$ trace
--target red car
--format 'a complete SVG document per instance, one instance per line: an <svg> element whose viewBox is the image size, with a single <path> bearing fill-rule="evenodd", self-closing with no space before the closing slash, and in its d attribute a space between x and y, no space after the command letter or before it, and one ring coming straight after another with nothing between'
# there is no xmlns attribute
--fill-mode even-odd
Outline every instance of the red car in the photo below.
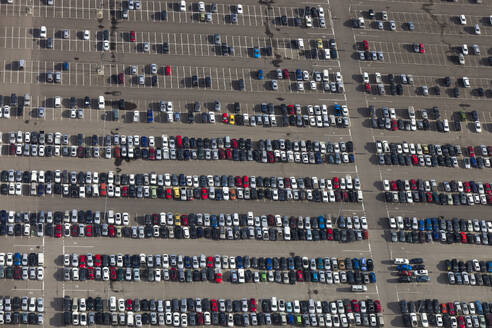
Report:
<svg viewBox="0 0 492 328"><path fill-rule="evenodd" d="M427 202L431 203L432 201L433 203L433 198L431 193L430 192L426 192L426 196Z"/></svg>
<svg viewBox="0 0 492 328"><path fill-rule="evenodd" d="M397 120L396 122L396 120L391 120L391 127L392 131L394 131L398 130Z"/></svg>
<svg viewBox="0 0 492 328"><path fill-rule="evenodd" d="M167 76L171 75L171 70L170 65L166 65L165 70L165 75L169 75Z"/></svg>
<svg viewBox="0 0 492 328"><path fill-rule="evenodd" d="M231 141L231 145L233 149L238 149L238 143L236 139L232 139Z"/></svg>
<svg viewBox="0 0 492 328"><path fill-rule="evenodd" d="M371 87L369 83L366 83L364 84L365 90L367 93L371 93Z"/></svg>
<svg viewBox="0 0 492 328"><path fill-rule="evenodd" d="M128 311L132 311L133 307L133 304L131 299L127 299L125 303L126 307L127 312Z"/></svg>
<svg viewBox="0 0 492 328"><path fill-rule="evenodd" d="M181 135L177 135L176 138L176 145L178 148L182 148L183 146L182 136Z"/></svg>
<svg viewBox="0 0 492 328"><path fill-rule="evenodd" d="M463 316L458 316L458 322L459 328L465 328L465 321Z"/></svg>
<svg viewBox="0 0 492 328"><path fill-rule="evenodd" d="M376 313L381 313L382 311L382 309L381 304L379 300L375 300L374 302Z"/></svg>
<svg viewBox="0 0 492 328"><path fill-rule="evenodd" d="M111 267L110 270L110 279L111 281L115 281L117 280L117 276L116 269L113 267Z"/></svg>
<svg viewBox="0 0 492 328"><path fill-rule="evenodd" d="M243 176L242 182L242 186L245 188L248 188L249 186L249 180L248 176Z"/></svg>
<svg viewBox="0 0 492 328"><path fill-rule="evenodd" d="M410 182L411 191L412 190L417 190L417 185L415 179L411 179Z"/></svg>
<svg viewBox="0 0 492 328"><path fill-rule="evenodd" d="M363 235L362 233L363 240L368 240L368 234L369 236L368 230L363 230Z"/></svg>
<svg viewBox="0 0 492 328"><path fill-rule="evenodd" d="M109 237L115 237L115 227L113 225L109 225L108 228L108 233Z"/></svg>
<svg viewBox="0 0 492 328"><path fill-rule="evenodd" d="M135 42L136 40L135 31L130 31L130 40L131 42Z"/></svg>
<svg viewBox="0 0 492 328"><path fill-rule="evenodd" d="M235 176L235 185L236 187L240 187L242 185L241 178L239 176Z"/></svg>
<svg viewBox="0 0 492 328"><path fill-rule="evenodd" d="M84 255L80 255L79 258L79 267L82 268L86 268L86 256Z"/></svg>
<svg viewBox="0 0 492 328"><path fill-rule="evenodd" d="M229 149L227 149L226 152L226 157L228 160L232 160L232 151Z"/></svg>
<svg viewBox="0 0 492 328"><path fill-rule="evenodd" d="M353 299L355 300L350 301L352 302L352 306L353 312L357 312L356 313L360 312L359 304L357 300Z"/></svg>
<svg viewBox="0 0 492 328"><path fill-rule="evenodd" d="M418 159L417 155L411 155L412 164L414 165L418 165Z"/></svg>
<svg viewBox="0 0 492 328"><path fill-rule="evenodd" d="M369 44L367 40L363 40L362 42L363 48L366 52L367 51L369 50Z"/></svg>
<svg viewBox="0 0 492 328"><path fill-rule="evenodd" d="M295 113L295 111L294 106L290 104L290 105L287 106L289 116L290 115L294 115Z"/></svg>
<svg viewBox="0 0 492 328"><path fill-rule="evenodd" d="M472 146L468 146L467 149L470 157L475 157L474 148Z"/></svg>
<svg viewBox="0 0 492 328"><path fill-rule="evenodd" d="M88 278L88 280L94 280L95 276L94 275L94 269L93 267L89 267L87 270Z"/></svg>
<svg viewBox="0 0 492 328"><path fill-rule="evenodd" d="M450 301L447 305L449 314L451 315L455 315L455 313L454 304L451 302Z"/></svg>
<svg viewBox="0 0 492 328"><path fill-rule="evenodd" d="M297 270L296 275L296 277L298 282L302 282L304 281L303 272L301 270Z"/></svg>
<svg viewBox="0 0 492 328"><path fill-rule="evenodd" d="M334 236L333 235L333 230L332 228L328 228L327 231L327 239L329 240L333 240Z"/></svg>
<svg viewBox="0 0 492 328"><path fill-rule="evenodd" d="M166 189L165 198L167 199L171 199L172 197L172 190L169 188Z"/></svg>
<svg viewBox="0 0 492 328"><path fill-rule="evenodd" d="M61 238L62 234L62 226L59 224L57 224L55 228L55 237L57 238Z"/></svg>
<svg viewBox="0 0 492 328"><path fill-rule="evenodd" d="M100 254L96 254L94 257L94 264L96 267L100 267L101 265L101 256Z"/></svg>
<svg viewBox="0 0 492 328"><path fill-rule="evenodd" d="M79 233L78 232L78 225L75 225L75 224L71 226L71 233L73 237L77 237Z"/></svg>
<svg viewBox="0 0 492 328"><path fill-rule="evenodd" d="M214 264L213 262L213 258L211 256L207 257L207 259L206 264L208 268L212 268Z"/></svg>
<svg viewBox="0 0 492 328"><path fill-rule="evenodd" d="M467 237L465 232L460 232L461 240L462 243L467 243Z"/></svg>
<svg viewBox="0 0 492 328"><path fill-rule="evenodd" d="M423 44L421 43L419 43L419 52L421 53L425 53L425 49Z"/></svg>
<svg viewBox="0 0 492 328"><path fill-rule="evenodd" d="M283 78L285 79L289 79L289 73L288 69L283 69L282 74L283 74Z"/></svg>
<svg viewBox="0 0 492 328"><path fill-rule="evenodd" d="M121 196L123 197L127 197L128 195L128 188L127 186L123 186L121 189Z"/></svg>
<svg viewBox="0 0 492 328"><path fill-rule="evenodd" d="M228 123L228 115L227 113L223 113L222 118L222 122L224 123Z"/></svg>
<svg viewBox="0 0 492 328"><path fill-rule="evenodd" d="M398 189L397 185L395 181L392 181L390 182L391 188L392 191L397 191Z"/></svg>
<svg viewBox="0 0 492 328"><path fill-rule="evenodd" d="M119 146L115 146L114 151L114 157L118 159L119 158L121 157L121 151Z"/></svg>
<svg viewBox="0 0 492 328"><path fill-rule="evenodd" d="M181 225L186 226L188 226L188 219L187 215L181 215Z"/></svg>
<svg viewBox="0 0 492 328"><path fill-rule="evenodd" d="M256 302L257 301L253 298L252 297L249 301L249 308L251 312L256 312L257 307Z"/></svg>
<svg viewBox="0 0 492 328"><path fill-rule="evenodd" d="M202 188L201 191L201 198L202 200L206 200L208 197L207 189L206 188Z"/></svg>
<svg viewBox="0 0 492 328"><path fill-rule="evenodd" d="M338 177L334 177L332 180L332 184L334 189L339 189L340 187L339 181Z"/></svg>
<svg viewBox="0 0 492 328"><path fill-rule="evenodd" d="M149 159L151 160L155 160L155 149L152 147L150 147L149 150Z"/></svg>
<svg viewBox="0 0 492 328"><path fill-rule="evenodd" d="M86 225L85 228L85 235L88 237L92 237L92 226L90 225Z"/></svg>
<svg viewBox="0 0 492 328"><path fill-rule="evenodd" d="M124 84L124 75L123 73L119 73L118 76L118 80L120 84Z"/></svg>
<svg viewBox="0 0 492 328"><path fill-rule="evenodd" d="M213 312L217 312L218 310L217 301L215 299L211 299L210 301L211 311Z"/></svg>
<svg viewBox="0 0 492 328"><path fill-rule="evenodd" d="M222 283L222 273L218 272L215 275L215 282L218 283Z"/></svg>
<svg viewBox="0 0 492 328"><path fill-rule="evenodd" d="M472 192L471 191L471 188L469 183L470 182L466 181L464 182L463 183L464 191L468 193Z"/></svg>

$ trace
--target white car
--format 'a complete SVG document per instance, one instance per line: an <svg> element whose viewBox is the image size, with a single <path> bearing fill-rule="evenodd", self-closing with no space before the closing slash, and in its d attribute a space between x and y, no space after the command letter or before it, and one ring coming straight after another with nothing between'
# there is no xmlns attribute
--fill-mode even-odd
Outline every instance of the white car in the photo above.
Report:
<svg viewBox="0 0 492 328"><path fill-rule="evenodd" d="M480 35L481 33L480 28L478 24L475 24L474 26L474 30L475 34Z"/></svg>
<svg viewBox="0 0 492 328"><path fill-rule="evenodd" d="M242 14L243 12L243 6L240 4L239 3L236 7L236 13L238 14Z"/></svg>
<svg viewBox="0 0 492 328"><path fill-rule="evenodd" d="M46 26L41 26L40 29L40 38L46 38L47 32Z"/></svg>
<svg viewBox="0 0 492 328"><path fill-rule="evenodd" d="M198 4L198 8L199 12L205 12L205 3L202 1L201 0Z"/></svg>
<svg viewBox="0 0 492 328"><path fill-rule="evenodd" d="M476 121L474 122L475 128L477 133L481 133L482 132L481 125L480 121Z"/></svg>
<svg viewBox="0 0 492 328"><path fill-rule="evenodd" d="M102 110L105 108L105 101L104 96L99 96L98 99L98 108Z"/></svg>
<svg viewBox="0 0 492 328"><path fill-rule="evenodd" d="M310 86L311 90L316 90L317 88L316 82L312 80L311 82L310 80Z"/></svg>
<svg viewBox="0 0 492 328"><path fill-rule="evenodd" d="M462 49L462 53L463 55L467 55L469 54L469 50L467 44L463 44Z"/></svg>
<svg viewBox="0 0 492 328"><path fill-rule="evenodd" d="M278 84L277 80L272 80L271 83L272 90L278 90Z"/></svg>
<svg viewBox="0 0 492 328"><path fill-rule="evenodd" d="M180 3L180 11L182 12L186 12L186 1L182 0Z"/></svg>
<svg viewBox="0 0 492 328"><path fill-rule="evenodd" d="M466 25L467 23L467 21L465 15L462 14L458 16L459 20L459 23L462 25Z"/></svg>
<svg viewBox="0 0 492 328"><path fill-rule="evenodd" d="M463 77L462 80L463 84L465 88L470 88L470 82L468 77Z"/></svg>
<svg viewBox="0 0 492 328"><path fill-rule="evenodd" d="M367 72L363 72L362 76L364 84L365 83L369 83L369 76Z"/></svg>
<svg viewBox="0 0 492 328"><path fill-rule="evenodd" d="M90 38L90 32L89 30L85 30L83 34L83 39L85 40L89 40Z"/></svg>
<svg viewBox="0 0 492 328"><path fill-rule="evenodd" d="M140 118L139 111L134 111L133 121L135 122L139 122L140 120Z"/></svg>
<svg viewBox="0 0 492 328"><path fill-rule="evenodd" d="M104 40L103 43L103 50L105 51L109 51L110 47L109 42L108 40Z"/></svg>
<svg viewBox="0 0 492 328"><path fill-rule="evenodd" d="M297 90L300 91L304 91L304 85L302 81L298 81L297 84Z"/></svg>

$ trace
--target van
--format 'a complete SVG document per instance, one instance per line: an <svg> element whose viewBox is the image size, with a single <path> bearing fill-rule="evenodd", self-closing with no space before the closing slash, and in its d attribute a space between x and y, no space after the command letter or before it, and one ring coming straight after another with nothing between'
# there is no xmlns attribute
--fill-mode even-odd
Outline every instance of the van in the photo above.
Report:
<svg viewBox="0 0 492 328"><path fill-rule="evenodd" d="M116 301L116 297L115 296L111 296L109 300L109 306L108 306L110 311L113 312L117 311ZM77 298L74 298L74 302L75 304L75 299Z"/></svg>
<svg viewBox="0 0 492 328"><path fill-rule="evenodd" d="M129 311L131 312L127 312L127 326L134 326L134 317L133 312Z"/></svg>
<svg viewBox="0 0 492 328"><path fill-rule="evenodd" d="M61 97L59 96L55 96L54 103L54 107L56 108L60 108L61 106Z"/></svg>
<svg viewBox="0 0 492 328"><path fill-rule="evenodd" d="M378 321L379 327L384 327L384 319L382 314L380 313L378 314L377 315L377 319Z"/></svg>
<svg viewBox="0 0 492 328"><path fill-rule="evenodd" d="M284 240L291 240L291 238L290 227L284 227Z"/></svg>
<svg viewBox="0 0 492 328"><path fill-rule="evenodd" d="M323 81L328 82L329 80L329 73L328 69L324 69L323 72Z"/></svg>
<svg viewBox="0 0 492 328"><path fill-rule="evenodd" d="M18 61L18 70L24 70L25 66L25 60L22 59Z"/></svg>
<svg viewBox="0 0 492 328"><path fill-rule="evenodd" d="M277 299L276 297L272 297L271 300L271 310L272 312L276 312L278 309Z"/></svg>
<svg viewBox="0 0 492 328"><path fill-rule="evenodd" d="M314 314L316 311L315 303L313 299L309 299L308 305L308 309L310 314Z"/></svg>
<svg viewBox="0 0 492 328"><path fill-rule="evenodd" d="M30 94L25 94L24 97L24 107L30 107L31 103L31 98Z"/></svg>
<svg viewBox="0 0 492 328"><path fill-rule="evenodd" d="M352 292L366 292L367 290L367 286L363 285L352 285Z"/></svg>
<svg viewBox="0 0 492 328"><path fill-rule="evenodd" d="M38 265L40 266L44 266L44 253L38 253Z"/></svg>
<svg viewBox="0 0 492 328"><path fill-rule="evenodd" d="M238 274L238 282L241 283L245 283L245 279L244 268L243 270L242 268L237 270Z"/></svg>
<svg viewBox="0 0 492 328"><path fill-rule="evenodd" d="M297 41L297 43L298 49L303 50L304 50L304 43L302 38L299 38Z"/></svg>
<svg viewBox="0 0 492 328"><path fill-rule="evenodd" d="M359 28L365 28L365 22L363 17L359 17L358 20L358 24Z"/></svg>
<svg viewBox="0 0 492 328"><path fill-rule="evenodd" d="M78 297L73 297L72 302L72 312L78 312L78 306L79 302L78 301Z"/></svg>
<svg viewBox="0 0 492 328"><path fill-rule="evenodd" d="M108 212L107 219L107 223L110 224L114 224L114 212L113 210L109 210Z"/></svg>

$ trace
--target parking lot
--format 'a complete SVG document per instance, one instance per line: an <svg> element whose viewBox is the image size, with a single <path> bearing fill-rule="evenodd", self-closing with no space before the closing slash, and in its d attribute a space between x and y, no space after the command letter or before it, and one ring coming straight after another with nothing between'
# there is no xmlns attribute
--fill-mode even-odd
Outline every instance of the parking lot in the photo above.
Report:
<svg viewBox="0 0 492 328"><path fill-rule="evenodd" d="M54 0L53 6L42 0L15 0L12 4L0 2L0 66L2 105L8 105L8 117L0 118L3 145L2 170L109 172L124 175L155 172L194 175L287 177L360 177L363 200L359 202L274 201L270 199L215 201L112 197L71 198L58 195L30 196L32 185L26 182L22 194L1 195L1 209L26 212L78 210L129 212L130 226L143 224L144 213L246 213L253 211L255 215L367 217L368 239L341 241L284 240L282 233L269 240L215 238L183 239L176 237L123 238L74 236L71 229L65 237L37 236L36 218L32 223L32 236L14 233L0 236L3 252L45 253L44 280L2 280L0 291L5 296L45 297L44 326L63 326L63 297L172 298L276 298L290 300L380 299L387 327L403 327L398 301L436 298L442 301L488 299L488 289L448 284L447 276L442 273L442 259L455 258L487 260L486 245L393 242L386 218L398 216L425 218L432 217L488 219L488 205L454 206L423 203L386 203L382 180L491 181L490 168L466 169L462 167L379 165L374 144L379 141L468 146L489 145L492 117L489 109L492 88L490 76L491 4L464 0L428 4L423 1L318 2L306 4L293 1L273 2L216 3L216 12L207 1L203 12L196 2L187 1L183 12L176 1L142 1L139 9L128 9L128 1L102 0ZM295 283L280 286L278 282L240 283L179 282L163 281L159 283L144 281L64 281L63 253L86 254L164 254L281 257L295 256L353 258L373 258L377 281L367 285L367 291L355 294L348 284ZM148 136L175 135L199 138L230 138L309 140L353 142L355 163L310 165L297 162L265 163L258 161L188 161L120 160L99 158L10 156L9 132L32 131L102 137L107 135ZM396 120L409 120L407 108L414 105L418 120L423 119L419 110L440 106L440 120L449 120L450 132L438 132L435 117L429 117L430 129L409 130L373 128L368 106L376 107L375 118L382 116L382 106L396 108ZM431 280L426 283L398 283L392 259L423 257ZM307 105L325 105L335 124L317 122ZM276 117L276 125L236 123L245 116ZM347 105L349 125L344 127L334 105ZM384 58L361 61L359 51L380 52ZM467 114L459 132L452 125L461 110ZM464 43L471 49L463 65L457 63ZM478 133L469 112L476 110L483 131ZM364 16L366 28L354 28L351 21ZM171 122L160 101L172 102ZM202 112L213 116L216 122L202 123ZM336 50L337 58L326 59L324 49ZM378 27L383 9L388 14L381 31ZM293 113L286 106L300 104L302 111ZM413 83L404 83L400 74L412 75ZM305 13L312 15L311 27L305 27ZM363 82L362 73L368 72L369 93ZM425 46L425 53L415 53L414 44ZM31 96L30 105L22 107L25 93ZM401 84L401 95L391 95L395 86ZM461 26L457 16L464 13L467 23ZM60 81L46 82L59 72ZM369 9L375 9L375 19L369 17ZM269 102L276 108L265 114ZM481 34L475 34L474 25L479 24ZM481 49L479 55L471 48L475 44ZM46 26L46 36L41 37L41 26ZM470 86L463 85L463 77L468 77ZM445 86L444 77L450 77L450 86ZM363 40L368 41L369 49L362 48ZM381 73L383 79L377 82L375 73ZM97 97L104 96L102 109ZM397 30L389 30L393 19ZM193 124L187 117L197 114ZM89 40L85 39L84 31L89 30ZM216 100L222 105L216 112ZM151 108L152 120L147 119ZM82 114L73 115L78 108Z"/></svg>

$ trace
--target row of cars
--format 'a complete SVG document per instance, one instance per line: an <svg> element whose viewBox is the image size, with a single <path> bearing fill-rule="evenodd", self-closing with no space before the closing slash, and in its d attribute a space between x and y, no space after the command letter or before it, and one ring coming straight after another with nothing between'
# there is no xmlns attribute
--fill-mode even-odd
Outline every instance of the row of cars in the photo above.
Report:
<svg viewBox="0 0 492 328"><path fill-rule="evenodd" d="M391 230L391 241L394 242L422 243L435 241L449 244L456 243L468 244L485 245L489 245L489 240L492 240L492 233L480 232L482 233L462 232L447 232L443 230L423 231L419 231Z"/></svg>
<svg viewBox="0 0 492 328"><path fill-rule="evenodd" d="M0 279L4 279L27 280L38 280L40 281L44 279L44 267L26 266L6 266L0 265Z"/></svg>
<svg viewBox="0 0 492 328"><path fill-rule="evenodd" d="M203 268L226 269L246 269L250 268L254 269L271 271L272 270L331 270L336 271L341 270L374 271L374 263L372 259L360 258L325 257L311 258L298 256L282 257L267 257L229 256L223 255L207 256L203 254L196 256L184 256L181 254L136 254L132 255L128 254L112 254L108 255L102 254L86 254L80 255L72 253L63 255L64 267L77 267L81 268L92 267L127 267L138 268L142 267L153 268L159 268L196 269Z"/></svg>
<svg viewBox="0 0 492 328"><path fill-rule="evenodd" d="M425 300L411 301L400 300L400 308L403 315L403 322L406 327L427 327L431 326L444 327L484 327L492 323L492 315L490 312L490 305L486 302L477 301L467 302L454 301L454 302L441 303L436 299L433 300L427 299Z"/></svg>
<svg viewBox="0 0 492 328"><path fill-rule="evenodd" d="M269 282L283 284L294 284L304 282L308 282L326 284L351 284L353 292L363 292L367 291L367 284L376 282L376 276L374 272L346 270L339 271L321 270L280 270L258 271L247 269L220 269L204 268L200 269L152 268L89 267L85 268L76 268L65 267L63 270L64 281L84 281L88 280L109 281L131 281L166 282L168 281L186 283L207 281L213 283L220 283L227 281L235 284Z"/></svg>
<svg viewBox="0 0 492 328"><path fill-rule="evenodd" d="M26 325L44 325L44 299L41 297L27 297L29 296L15 297L4 296L0 298L0 324L19 325L19 324Z"/></svg>
<svg viewBox="0 0 492 328"><path fill-rule="evenodd" d="M325 178L311 177L277 177L218 175L190 175L171 173L158 174L154 172L135 174L119 174L112 171L105 172L89 171L77 171L59 170L49 171L39 170L23 171L11 169L1 171L0 176L2 182L43 183L49 183L53 182L57 184L83 185L88 184L123 186L127 185L135 186L193 187L200 188L212 187L233 188L280 188L334 190L361 190L360 178L353 178L349 175L342 177Z"/></svg>
<svg viewBox="0 0 492 328"><path fill-rule="evenodd" d="M344 163L353 163L355 160L354 154L346 152L336 152L326 153L326 147L324 153L319 151L308 151L276 150L272 151L262 150L225 149L221 148L215 149L179 149L157 148L152 147L144 148L136 146L129 146L125 145L100 147L96 146L61 146L17 144L10 144L6 153L12 156L39 157L64 157L117 159L170 160L180 160L184 161L193 160L220 160L243 161L254 161L262 163L286 163L319 164L326 163L338 165Z"/></svg>
<svg viewBox="0 0 492 328"><path fill-rule="evenodd" d="M492 222L490 221L476 219L465 219L461 218L445 219L443 216L420 219L416 217L407 217L397 216L387 218L390 229L392 229L422 231L437 231L441 230L451 232L479 232L492 233Z"/></svg>
<svg viewBox="0 0 492 328"><path fill-rule="evenodd" d="M400 143L389 143L385 140L381 141L376 141L376 148L379 165L411 165L409 163L415 166L424 166L433 167L440 166L459 167L458 156L464 155L460 145L453 145L447 144L441 145L435 144L416 144L404 142ZM472 167L476 168L491 167L491 162L489 157L492 152L492 147L483 145L477 147L469 146L464 148L468 157L463 156L462 165L461 166L468 169ZM475 156L475 148L477 148L477 153L483 156Z"/></svg>
<svg viewBox="0 0 492 328"><path fill-rule="evenodd" d="M58 224L54 225L50 223L44 225L40 223L31 227L28 223L23 224L19 223L0 224L0 236L49 236L58 238L67 237L101 237L143 239L153 238L172 239L197 239L201 238L217 240L253 240L274 241L278 240L293 241L301 240L312 241L319 241L332 240L346 243L368 239L368 230L348 228L344 229L332 228L325 229L287 228L236 227L213 227L178 226L172 227L152 225L141 226L117 226L105 224Z"/></svg>
<svg viewBox="0 0 492 328"><path fill-rule="evenodd" d="M466 205L471 206L476 204L481 205L492 204L492 197L489 183L476 182L472 181L454 181L449 182L445 181L441 184L441 193L437 193L438 187L437 183L434 179L428 180L414 179L408 180L394 180L396 181L383 180L383 184L384 195L386 202L403 203L425 202L430 203L434 203L442 205ZM489 190L484 190L487 185Z"/></svg>
<svg viewBox="0 0 492 328"><path fill-rule="evenodd" d="M482 286L492 286L492 276L489 274L479 273L473 272L469 273L465 271L461 272L447 272L448 283L452 285L461 285Z"/></svg>
<svg viewBox="0 0 492 328"><path fill-rule="evenodd" d="M154 300L124 299L111 296L106 304L100 297L82 302L82 311L80 305L80 300L76 298L72 299L65 297L64 302L64 316L66 325L92 324L141 326L142 324L163 325L181 327L200 325L230 326L299 325L308 326L349 327L349 325L378 326L384 326L381 306L379 300L338 300L333 302L308 300L301 300L287 301L274 297L262 300L250 299L233 300L227 299L184 299ZM108 312L102 312L106 306Z"/></svg>

